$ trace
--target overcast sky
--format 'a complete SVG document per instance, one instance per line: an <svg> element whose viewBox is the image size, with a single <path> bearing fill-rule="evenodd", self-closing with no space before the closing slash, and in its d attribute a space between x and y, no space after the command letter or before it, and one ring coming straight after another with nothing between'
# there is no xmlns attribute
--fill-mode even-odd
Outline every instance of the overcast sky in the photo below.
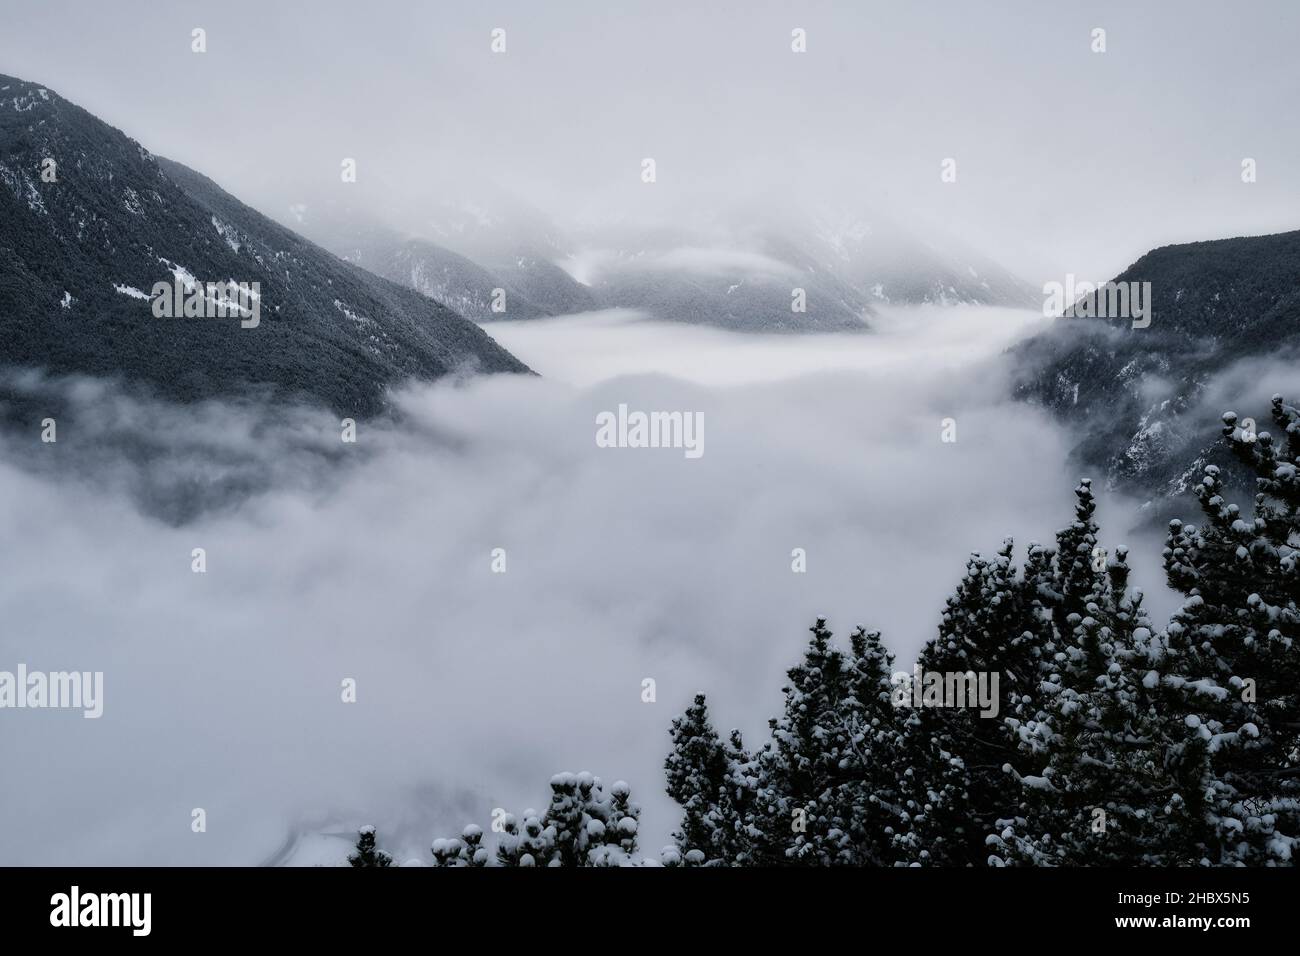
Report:
<svg viewBox="0 0 1300 956"><path fill-rule="evenodd" d="M364 196L411 207L437 196L471 200L487 181L504 186L564 221L655 215L732 200L772 203L808 197L840 207L882 209L949 230L1037 282L1064 272L1109 277L1149 248L1171 242L1286 230L1300 226L1299 3L1288 0L1114 3L1094 2L759 3L409 2L330 0L307 2L0 2L0 70L46 84L162 154L188 163L278 218L307 194L339 189L339 159L356 157ZM656 158L659 178L652 191L638 179L642 157ZM208 53L190 52L192 28L207 29ZM1258 183L1241 183L1242 158L1258 161ZM940 183L940 162L957 159L957 183ZM490 52L490 30L506 29L507 53ZM807 53L791 53L791 29L807 30ZM1106 29L1106 53L1091 52L1091 30Z"/></svg>

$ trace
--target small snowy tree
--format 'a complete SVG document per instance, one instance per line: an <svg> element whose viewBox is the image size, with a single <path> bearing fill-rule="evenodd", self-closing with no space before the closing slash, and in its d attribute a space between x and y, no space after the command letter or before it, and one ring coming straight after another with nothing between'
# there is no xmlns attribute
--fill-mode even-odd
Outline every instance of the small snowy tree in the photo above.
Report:
<svg viewBox="0 0 1300 956"><path fill-rule="evenodd" d="M540 816L530 808L523 813L524 820L522 834L518 845L519 853L517 858L519 866L527 868L546 865L551 855L554 842L554 830L543 827Z"/></svg>
<svg viewBox="0 0 1300 956"><path fill-rule="evenodd" d="M668 794L683 808L683 819L674 836L679 853L683 858L692 848L702 851L710 861L720 865L733 865L743 854L740 816L731 793L735 786L736 764L747 761L737 732L733 732L730 750L719 738L709 720L705 696L701 693L683 715L674 719L671 727L672 749L665 762Z"/></svg>
<svg viewBox="0 0 1300 956"><path fill-rule="evenodd" d="M483 845L483 831L476 825L467 826L459 839L437 839L431 846L436 866L458 867L615 866L641 862L636 855L640 808L631 799L631 788L621 780L606 788L599 777L584 772L556 774L551 781L552 799L544 815L528 808L522 815L522 827L515 816L507 813L502 818L502 832L493 852Z"/></svg>
<svg viewBox="0 0 1300 956"><path fill-rule="evenodd" d="M464 867L468 865L468 860L466 856L466 845L462 840L454 838L439 838L432 841L431 848L435 867L449 867L453 868Z"/></svg>
<svg viewBox="0 0 1300 956"><path fill-rule="evenodd" d="M464 844L464 857L467 865L471 867L482 867L487 865L491 855L486 848L482 846L483 830L476 825L470 824L463 829L461 838Z"/></svg>
<svg viewBox="0 0 1300 956"><path fill-rule="evenodd" d="M362 826L358 832L358 838L354 853L348 857L348 861L352 867L388 867L392 865L392 858L390 854L376 848L376 828L372 826Z"/></svg>

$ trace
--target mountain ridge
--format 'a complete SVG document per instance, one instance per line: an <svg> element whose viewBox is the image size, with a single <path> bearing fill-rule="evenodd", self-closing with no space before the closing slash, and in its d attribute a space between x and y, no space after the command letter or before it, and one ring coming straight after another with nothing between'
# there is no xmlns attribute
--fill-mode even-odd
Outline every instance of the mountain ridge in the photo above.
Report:
<svg viewBox="0 0 1300 956"><path fill-rule="evenodd" d="M320 203L300 203L292 207L307 231L333 251L451 305L470 300L467 311L482 322L517 320L599 309L631 309L658 320L717 326L741 332L866 332L878 305L989 305L1037 309L1041 302L1039 291L982 254L921 239L886 216L863 219L809 207L756 210L749 206L702 211L687 222L653 223L616 222L587 226L567 235L541 213L505 203L501 209L435 203L419 215L395 216L406 221L406 233L354 212L319 211ZM483 304L494 287L506 290L505 312L490 311ZM428 274L458 274L456 281L429 282ZM799 288L802 310L792 307Z"/></svg>
<svg viewBox="0 0 1300 956"><path fill-rule="evenodd" d="M43 369L54 375L83 374L115 376L179 402L262 390L281 398L319 400L340 413L370 415L386 406L386 388L409 378L428 379L466 372L528 372L527 368L469 321L437 303L343 261L243 203L203 175L150 152L126 134L39 84L0 74L0 330L8 343L0 359L8 366ZM201 283L233 280L260 285L260 323L244 329L236 319L158 319L150 312L150 289L172 279Z"/></svg>
<svg viewBox="0 0 1300 956"><path fill-rule="evenodd" d="M1070 420L1082 437L1074 451L1081 462L1104 469L1109 486L1144 495L1157 502L1183 495L1207 462L1234 473L1237 466L1222 453L1219 430L1197 409L1209 388L1242 362L1267 359L1300 349L1300 230L1265 235L1233 237L1161 246L1142 255L1111 282L1151 282L1150 326L1135 329L1128 318L1062 317L1049 329L1012 349L1020 363L1014 394ZM1240 401L1246 396L1229 394L1227 401Z"/></svg>

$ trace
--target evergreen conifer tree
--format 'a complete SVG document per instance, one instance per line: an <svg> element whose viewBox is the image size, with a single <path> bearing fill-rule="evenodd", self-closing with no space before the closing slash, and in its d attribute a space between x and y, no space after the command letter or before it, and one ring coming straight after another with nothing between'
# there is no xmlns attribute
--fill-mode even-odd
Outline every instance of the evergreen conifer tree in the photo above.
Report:
<svg viewBox="0 0 1300 956"><path fill-rule="evenodd" d="M358 838L354 853L348 857L349 864L354 867L388 867L392 865L392 858L390 854L376 848L376 829L372 826L362 826L358 832Z"/></svg>
<svg viewBox="0 0 1300 956"><path fill-rule="evenodd" d="M483 844L483 830L476 825L466 826L459 839L437 839L431 846L435 866L472 867L495 865L509 867L561 866L616 866L639 863L636 857L640 807L632 801L630 786L621 780L606 788L599 777L586 772L557 774L551 779L552 799L544 815L532 809L524 810L522 828L515 816L506 813L502 818L501 834L493 853Z"/></svg>
<svg viewBox="0 0 1300 956"><path fill-rule="evenodd" d="M905 726L905 761L910 770L906 805L913 833L905 838L914 862L953 865L981 865L987 861L986 837L1002 818L1016 815L1018 800L1008 798L1007 773L1028 770L1033 764L1022 752L1021 737L1034 731L1042 715L1043 679L1051 644L1052 622L1065 576L1050 564L1051 553L1031 545L1026 573L1022 576L1012 561L1013 542L1008 538L991 562L972 554L962 581L947 602L937 637L924 647L917 664L920 679L943 678L946 688L949 675L967 675L967 689L982 678L991 691L996 677L996 713L946 700L933 707L922 693L922 707L916 707L913 693ZM1092 509L1090 487L1082 484L1075 526L1063 550L1081 550L1087 541ZM1082 585L1082 573L1071 566L1076 588Z"/></svg>
<svg viewBox="0 0 1300 956"><path fill-rule="evenodd" d="M739 767L748 762L738 732L734 731L729 743L722 743L709 720L705 695L699 694L684 714L674 720L671 727L672 749L665 763L668 793L683 809L682 821L674 836L679 854L683 857L692 849L700 849L713 864L734 865L743 854L740 814L732 791L745 785L735 780Z"/></svg>
<svg viewBox="0 0 1300 956"><path fill-rule="evenodd" d="M1300 572L1300 485L1297 481L1297 456L1300 452L1300 411L1274 395L1271 415L1283 440L1277 443L1271 432L1243 428L1234 412L1224 413L1223 440L1256 477L1256 492L1250 517L1225 500L1221 471L1211 464L1195 490L1205 521L1200 527L1171 523L1164 558L1169 583L1186 597L1168 628L1169 645L1182 657L1179 673L1161 679L1185 692L1185 721L1209 753L1209 767L1202 782L1210 833L1201 862L1213 865L1270 865L1292 862L1300 832Z"/></svg>

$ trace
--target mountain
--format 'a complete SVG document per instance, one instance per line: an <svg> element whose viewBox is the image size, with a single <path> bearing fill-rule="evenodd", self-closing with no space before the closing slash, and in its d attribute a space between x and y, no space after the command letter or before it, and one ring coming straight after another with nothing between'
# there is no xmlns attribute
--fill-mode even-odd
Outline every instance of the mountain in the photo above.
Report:
<svg viewBox="0 0 1300 956"><path fill-rule="evenodd" d="M383 407L385 388L408 378L430 379L457 372L524 372L528 369L465 318L419 294L341 260L247 206L192 169L154 156L132 139L42 86L0 75L0 323L4 365L42 368L53 374L110 375L180 402L251 391L319 400L346 414L370 414ZM150 305L155 282L180 283L183 288L230 280L260 284L257 327L245 327L239 318L155 318Z"/></svg>
<svg viewBox="0 0 1300 956"><path fill-rule="evenodd" d="M544 216L516 199L480 185L486 197L474 202L419 201L378 216L332 200L301 201L290 206L294 226L335 254L445 304L478 321L537 318L590 311L600 307L590 289L556 264L571 253L571 242ZM491 307L496 289L505 289L505 312L494 312Z"/></svg>
<svg viewBox="0 0 1300 956"><path fill-rule="evenodd" d="M759 332L865 332L877 305L968 304L1040 308L1042 294L991 260L938 235L926 242L886 216L856 217L837 211L745 206L710 207L668 224L613 222L566 234L542 214L515 201L498 197L486 202L429 203L416 214L397 211L404 233L353 213L300 204L293 211L302 228L337 254L483 320L530 318L597 309L633 309L660 320ZM503 316L486 308L492 288L506 289L507 312ZM801 296L803 310L791 308Z"/></svg>
<svg viewBox="0 0 1300 956"><path fill-rule="evenodd" d="M301 232L342 259L418 292L477 322L547 317L558 313L530 301L524 293L503 278L462 255L429 240L406 235L369 214L333 203L296 204L291 211ZM494 311L493 304L499 300L503 311Z"/></svg>
<svg viewBox="0 0 1300 956"><path fill-rule="evenodd" d="M628 227L600 230L588 236L586 248L570 257L565 264L591 288L601 306L642 309L662 319L719 325L746 331L861 331L868 328L876 305L971 304L1039 308L1042 294L995 263L950 241L926 243L886 217L861 218L840 213L783 209L764 211L736 206L700 223L648 230ZM804 290L806 312L793 312L790 302L795 288Z"/></svg>
<svg viewBox="0 0 1300 956"><path fill-rule="evenodd" d="M1149 252L1115 278L1115 282L1151 282L1150 326L1135 329L1130 319L1070 317L1058 319L1049 330L1018 346L1017 396L1050 409L1077 427L1080 437L1075 453L1082 463L1103 469L1110 486L1158 500L1181 496L1209 462L1236 470L1221 450L1216 415L1197 408L1214 385L1216 402L1242 402L1251 380L1227 382L1226 376L1239 361L1286 355L1300 343L1300 235L1300 231L1274 235L1235 238L1167 246Z"/></svg>
<svg viewBox="0 0 1300 956"><path fill-rule="evenodd" d="M530 304L550 315L572 314L600 308L590 289L556 264L571 254L573 243L546 215L510 195L487 191L475 201L437 202L423 206L419 215L410 219L410 232L455 251L483 267ZM519 317L509 311L506 318Z"/></svg>
<svg viewBox="0 0 1300 956"><path fill-rule="evenodd" d="M718 326L737 331L762 332L827 332L864 331L872 311L867 295L818 265L792 244L746 235L717 236L692 234L685 231L629 231L621 234L607 229L592 246L567 258L562 264L587 284L600 307L635 309L661 320Z"/></svg>
<svg viewBox="0 0 1300 956"><path fill-rule="evenodd" d="M843 281L868 293L873 301L893 304L982 305L1040 309L1042 301L1041 292L989 258L945 236L922 237L887 216L825 212L791 227L797 242L817 259L835 270Z"/></svg>

